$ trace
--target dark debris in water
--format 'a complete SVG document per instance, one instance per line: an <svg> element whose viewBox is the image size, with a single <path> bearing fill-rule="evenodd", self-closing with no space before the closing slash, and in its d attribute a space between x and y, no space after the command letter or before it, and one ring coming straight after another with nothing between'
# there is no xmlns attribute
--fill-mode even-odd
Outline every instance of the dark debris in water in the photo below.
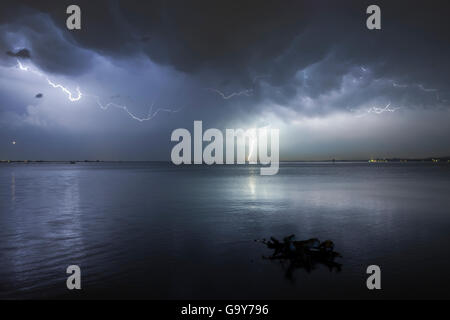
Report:
<svg viewBox="0 0 450 320"><path fill-rule="evenodd" d="M317 265L324 265L329 268L330 272L335 270L338 272L341 270L342 264L335 262L336 258L342 257L338 252L334 251L334 243L330 240L326 240L322 242L318 239L314 238L300 241L295 240L295 235L291 235L286 237L281 241L273 237L268 241L265 239L257 241L266 245L269 249L273 250L273 254L267 257L263 256L264 259L277 260L281 262L284 267L287 262L286 277L292 279L293 270L300 268L305 269L308 273L315 269Z"/></svg>

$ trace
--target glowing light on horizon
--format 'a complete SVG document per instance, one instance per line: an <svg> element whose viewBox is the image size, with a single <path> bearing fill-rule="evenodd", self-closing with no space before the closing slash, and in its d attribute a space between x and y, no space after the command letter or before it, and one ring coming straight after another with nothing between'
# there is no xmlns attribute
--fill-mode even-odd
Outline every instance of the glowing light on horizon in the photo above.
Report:
<svg viewBox="0 0 450 320"><path fill-rule="evenodd" d="M259 130L264 130L264 133L267 134L267 129L271 127L271 125L269 124L261 128L260 126L260 128L253 131L251 131L251 135L249 138L249 151L247 159L248 162L257 162L257 155L255 154L254 158L256 159L252 158L256 148L256 145L258 141L257 134L256 132Z"/></svg>
<svg viewBox="0 0 450 320"><path fill-rule="evenodd" d="M256 142L257 141L253 135L252 136L250 139L249 144L249 152L247 160L248 161L250 162L252 158L252 162L253 161L252 157Z"/></svg>

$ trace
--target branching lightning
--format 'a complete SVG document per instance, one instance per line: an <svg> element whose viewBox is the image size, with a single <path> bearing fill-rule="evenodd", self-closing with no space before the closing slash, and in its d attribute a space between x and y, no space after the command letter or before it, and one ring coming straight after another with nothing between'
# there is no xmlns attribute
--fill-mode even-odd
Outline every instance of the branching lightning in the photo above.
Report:
<svg viewBox="0 0 450 320"><path fill-rule="evenodd" d="M394 112L399 109L400 109L400 107L394 108L396 107L391 107L391 103L389 103L383 108L377 107L373 107L367 110L369 111L366 112L370 113L381 114L385 112Z"/></svg>
<svg viewBox="0 0 450 320"><path fill-rule="evenodd" d="M78 101L82 98L82 94L79 88L77 86L76 90L77 92L77 96L76 96L68 89L62 85L61 84L57 84L50 80L50 79L40 72L36 70L30 69L29 67L25 67L17 58L17 64L18 68L22 71L32 72L32 73L37 75L40 77L45 77L46 80L48 84L54 88L58 88L62 90L67 96L70 101L73 102Z"/></svg>
<svg viewBox="0 0 450 320"><path fill-rule="evenodd" d="M46 79L47 82L51 87L59 89L67 95L69 101L74 102L80 101L83 96L87 97L91 97L95 100L97 104L102 110L106 110L112 107L120 109L126 112L131 119L141 122L152 120L154 118L161 112L174 113L178 112L182 109L175 110L164 108L160 108L155 111L153 111L154 104L152 104L146 117L141 118L137 116L130 111L127 106L111 102L103 104L98 96L86 94L82 93L79 87L76 88L76 95L68 89L61 84L55 83L42 73L38 71L25 66L17 59L17 67L22 71L30 72Z"/></svg>
<svg viewBox="0 0 450 320"><path fill-rule="evenodd" d="M379 115L387 112L390 113L396 112L398 110L402 108L403 107L392 107L390 102L384 107L375 107L375 106L365 110L365 112L360 110L348 109L352 112L361 112L355 116L358 117L362 117L366 116L370 114L374 114Z"/></svg>
<svg viewBox="0 0 450 320"><path fill-rule="evenodd" d="M121 105L111 102L104 104L103 105L98 96L90 96L95 99L97 104L102 110L106 110L112 107L120 109L126 112L129 116L131 118L137 121L142 122L149 121L156 117L158 113L163 112L172 113L176 113L180 111L182 109L175 110L164 108L159 108L155 111L153 112L154 103L151 105L148 113L146 117L142 118L138 117L131 112L129 110L127 106L123 105Z"/></svg>
<svg viewBox="0 0 450 320"><path fill-rule="evenodd" d="M82 97L82 94L78 86L76 89L78 95L75 98L70 91L62 85L53 83L52 81L47 78L46 81L47 79L48 84L52 86L54 88L60 88L63 92L67 94L68 98L71 102L79 101Z"/></svg>
<svg viewBox="0 0 450 320"><path fill-rule="evenodd" d="M435 93L436 100L440 102L446 103L449 102L445 99L441 99L439 92L439 90L435 88L426 88L423 84L417 83L419 84L406 85L408 84L401 84L394 82L392 82L393 87L400 88L404 88L415 87L419 89L424 92L429 93Z"/></svg>
<svg viewBox="0 0 450 320"><path fill-rule="evenodd" d="M238 92L234 92L228 95L224 94L224 93L217 89L211 88L207 88L207 90L214 92L221 96L222 98L226 100L236 97L241 96L245 96L249 97L253 95L253 89L248 89Z"/></svg>
<svg viewBox="0 0 450 320"><path fill-rule="evenodd" d="M249 97L253 96L254 89L247 89L229 94L228 95L217 89L213 88L207 88L205 89L211 91L221 96L224 100L228 100L236 97L243 96ZM252 78L253 88L254 88L260 80L260 79L269 78L272 76L270 75L259 75Z"/></svg>

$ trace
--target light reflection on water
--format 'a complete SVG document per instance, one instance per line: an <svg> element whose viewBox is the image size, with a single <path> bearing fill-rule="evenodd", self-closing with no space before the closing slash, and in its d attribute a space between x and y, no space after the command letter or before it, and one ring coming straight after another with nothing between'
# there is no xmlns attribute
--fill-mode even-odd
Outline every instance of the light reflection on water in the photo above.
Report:
<svg viewBox="0 0 450 320"><path fill-rule="evenodd" d="M115 164L102 163L72 165L50 164L0 165L0 298L71 297L65 288L67 266L73 264L81 265L83 294L88 297L191 298L371 298L365 287L365 268L370 264L379 264L383 272L383 297L448 297L450 253L442 244L447 243L450 226L450 169L448 165L404 164L370 165L366 164L283 164L277 176L259 176L259 168L246 166L196 167L177 167L167 164ZM342 256L343 270L338 275L321 268L309 274L298 269L294 274L295 283L286 281L281 265L260 258L270 252L253 240L273 236L282 237L294 233L300 238L332 239Z"/></svg>
<svg viewBox="0 0 450 320"><path fill-rule="evenodd" d="M13 171L11 174L11 201L14 202L15 202L15 174Z"/></svg>

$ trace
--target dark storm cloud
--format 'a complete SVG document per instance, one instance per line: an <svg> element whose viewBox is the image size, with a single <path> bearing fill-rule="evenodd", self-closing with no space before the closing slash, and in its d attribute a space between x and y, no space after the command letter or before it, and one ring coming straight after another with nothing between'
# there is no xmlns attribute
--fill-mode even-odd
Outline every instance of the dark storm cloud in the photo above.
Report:
<svg viewBox="0 0 450 320"><path fill-rule="evenodd" d="M90 71L94 52L115 60L130 60L142 54L158 64L170 66L177 70L193 76L208 87L220 89L227 95L244 90L251 90L251 94L242 98L239 105L249 112L257 107L259 102L267 100L301 111L305 108L298 100L298 96L318 100L324 103L307 112L322 113L350 108L377 97L405 105L435 106L449 100L448 76L450 69L448 37L449 21L447 15L448 1L376 1L382 10L382 31L368 31L365 26L367 1L153 1L122 0L110 1L77 1L82 10L82 30L70 31L65 28L66 8L73 1L32 1L22 0L10 5L1 3L0 24L0 46L12 52L10 34L16 32L24 37L35 63L46 71L71 75ZM342 96L331 101L333 107L327 106L325 97L338 90ZM352 79L358 82L349 88L349 83Z"/></svg>
<svg viewBox="0 0 450 320"><path fill-rule="evenodd" d="M388 32L369 33L365 28L365 9L369 2L361 1L322 1L318 4L311 1L242 1L238 2L222 1L128 1L78 1L83 13L83 27L81 31L66 33L67 37L72 36L85 47L114 55L130 55L142 50L155 61L170 64L184 71L193 71L203 67L231 70L240 74L251 70L260 71L275 69L279 72L272 79L320 59L331 48L340 46L341 52L348 54L353 51L347 59L363 62L377 58L397 57L400 53L406 61L414 60L440 47L446 49L446 36L444 31L449 22L445 14L446 2L435 1L433 6L442 10L425 11L423 2L397 1L393 4L386 2L379 3L383 10L383 27L392 29ZM18 1L25 6L50 14L57 25L63 29L65 25L65 9L71 1ZM425 60L421 65L427 65ZM10 18L4 16L2 20Z"/></svg>
<svg viewBox="0 0 450 320"><path fill-rule="evenodd" d="M24 59L28 59L32 57L31 56L30 53L28 49L21 49L17 51L16 52L8 51L6 53L8 56L20 58Z"/></svg>
<svg viewBox="0 0 450 320"><path fill-rule="evenodd" d="M91 65L91 53L87 50L80 47L62 30L57 27L51 17L46 13L37 11L26 6L17 5L5 8L5 4L1 4L0 9L3 13L0 17L0 49L5 50L7 55L12 58L30 58L36 64L45 71L64 74L80 74L86 71ZM16 48L18 46L22 47L20 49Z"/></svg>
<svg viewBox="0 0 450 320"><path fill-rule="evenodd" d="M302 1L298 0L266 1L194 1L80 0L75 2L63 0L19 0L0 2L0 126L1 136L13 138L20 133L32 151L37 145L41 150L22 157L66 158L68 154L77 157L112 159L166 159L170 152L169 136L173 128L191 128L193 120L203 120L205 127L248 126L271 123L283 129L292 159L297 159L310 149L312 157L321 158L328 146L338 149L347 143L343 157L352 158L362 147L385 152L389 141L393 153L411 150L429 156L429 146L438 141L441 150L448 150L448 116L441 108L448 108L450 63L448 1L375 1L382 9L382 30L370 31L366 28L366 8L373 1ZM136 122L122 109L112 107L102 111L93 95L101 97L102 103L126 104L132 113L145 118L151 106L182 111L176 113L162 113L150 122ZM66 6L77 3L82 9L82 30L70 31L66 28ZM71 103L61 88L50 87L46 77L56 83L60 83L73 92L78 84L85 95L79 102ZM382 108L389 104L399 112L358 118L372 107ZM23 65L43 72L43 77L17 68L17 60L27 59L24 48L32 58ZM48 155L44 150L49 144L56 146ZM308 145L298 145L299 136ZM410 150L403 149L406 142L411 144Z"/></svg>

